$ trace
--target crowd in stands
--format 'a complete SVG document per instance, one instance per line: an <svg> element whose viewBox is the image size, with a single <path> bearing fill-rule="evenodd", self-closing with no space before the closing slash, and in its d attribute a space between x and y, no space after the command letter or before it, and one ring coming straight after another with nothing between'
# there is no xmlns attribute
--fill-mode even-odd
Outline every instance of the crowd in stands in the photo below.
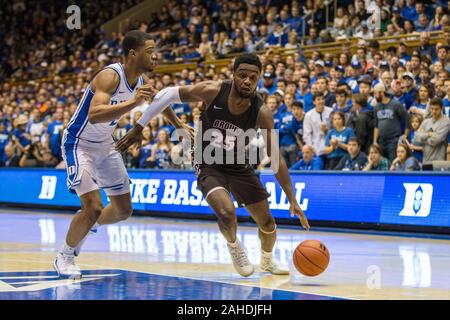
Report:
<svg viewBox="0 0 450 320"><path fill-rule="evenodd" d="M161 50L159 59L178 62L192 58L220 57L230 53L261 51L260 56L264 69L257 89L273 113L275 125L279 131L280 151L289 167L296 170L385 170L400 171L421 170L424 164L437 160L450 160L449 134L450 128L450 35L447 2L383 1L340 1L333 23L326 27L323 1L293 1L288 5L265 7L266 1L230 1L187 0L170 2L148 23L138 22L130 25L130 29L139 28L154 35ZM110 63L122 61L120 44L123 34L115 34L108 40L97 26L139 1L98 1L89 14L93 27L88 31L69 32L55 19L64 7L56 1L44 2L23 1L27 11L10 3L0 21L0 31L2 66L0 89L0 166L15 167L63 167L61 152L61 133L74 113L88 83L95 71ZM181 146L170 138L173 128L160 116L153 119L143 132L144 138L141 149L131 148L123 158L129 168L190 168L190 162L175 166L170 156ZM206 80L220 80L232 78L232 64L224 68L210 65L193 70L185 69L175 74L156 74L150 79L157 90L172 85L184 85ZM357 51L352 55L349 46L343 44L341 53L335 55L314 50L311 58L306 58L300 49L300 44L310 45L342 38L361 37ZM407 34L420 31L420 46L409 49L406 43L396 40L386 49L382 50L378 41L369 39L373 36ZM200 119L200 104L180 104L172 106L181 120L195 127ZM120 120L115 135L118 140L133 126L142 111L137 108ZM432 45L429 31L442 30L442 40ZM287 56L275 53L270 46L280 46L294 50ZM29 13L32 8L30 19L22 26L14 13ZM263 148L261 141L256 139L250 143L256 148ZM258 168L263 169L271 164L263 158ZM18 84L10 84L11 79L29 79ZM66 73L76 75L64 80ZM49 77L50 81L38 81L43 77ZM311 11L305 22L301 18ZM87 1L78 1L83 7Z"/></svg>

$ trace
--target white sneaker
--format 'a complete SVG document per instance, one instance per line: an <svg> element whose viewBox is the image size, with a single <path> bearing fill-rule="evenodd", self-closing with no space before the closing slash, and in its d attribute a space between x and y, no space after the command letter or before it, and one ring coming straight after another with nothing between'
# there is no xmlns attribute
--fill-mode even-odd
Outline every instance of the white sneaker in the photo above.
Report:
<svg viewBox="0 0 450 320"><path fill-rule="evenodd" d="M289 269L287 268L280 267L273 255L268 256L262 253L261 252L260 269L263 271L267 271L273 274L274 275L289 275Z"/></svg>
<svg viewBox="0 0 450 320"><path fill-rule="evenodd" d="M236 246L231 246L228 242L227 244L231 257L233 261L233 265L236 271L242 276L247 277L253 274L254 272L254 268L250 261L249 260L246 253L239 240L236 240L237 244Z"/></svg>
<svg viewBox="0 0 450 320"><path fill-rule="evenodd" d="M54 262L54 267L60 277L63 277L71 279L80 279L82 276L80 269L75 263L74 259L75 255L62 254L64 253L59 252Z"/></svg>
<svg viewBox="0 0 450 320"><path fill-rule="evenodd" d="M89 235L96 234L98 230L97 228L92 228L88 233L78 244L75 248L74 255L77 256L80 254L81 248ZM81 211L81 209L77 211L76 214L79 214Z"/></svg>

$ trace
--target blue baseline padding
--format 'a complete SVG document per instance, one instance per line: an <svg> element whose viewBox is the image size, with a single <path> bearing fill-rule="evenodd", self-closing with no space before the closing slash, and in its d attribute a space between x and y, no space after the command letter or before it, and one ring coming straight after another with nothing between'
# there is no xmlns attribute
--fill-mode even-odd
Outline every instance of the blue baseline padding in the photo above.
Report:
<svg viewBox="0 0 450 320"><path fill-rule="evenodd" d="M406 173L318 172L292 172L291 177L298 201L310 220L367 223L412 225L417 226L450 227L450 174L432 172ZM172 212L186 214L213 214L196 186L196 178L193 171L130 170L129 174L132 181L131 189L133 205L136 210L159 212ZM1 168L0 173L0 203L14 203L36 205L45 205L74 207L79 206L79 198L67 191L65 170L37 169ZM261 179L270 194L269 202L271 210L275 218L298 219L289 217L287 200L273 174L268 172L261 172ZM238 207L237 214L241 216L248 216L247 210ZM102 192L103 200L107 201L106 195Z"/></svg>

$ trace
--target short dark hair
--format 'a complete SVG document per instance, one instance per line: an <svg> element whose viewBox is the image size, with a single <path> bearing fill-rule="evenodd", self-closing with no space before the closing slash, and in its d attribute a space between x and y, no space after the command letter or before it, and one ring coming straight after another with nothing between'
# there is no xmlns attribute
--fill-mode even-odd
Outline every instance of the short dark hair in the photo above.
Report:
<svg viewBox="0 0 450 320"><path fill-rule="evenodd" d="M150 34L137 30L133 30L126 33L122 44L124 57L127 57L130 51L134 49L135 50L145 44L145 41L154 39L150 36Z"/></svg>
<svg viewBox="0 0 450 320"><path fill-rule="evenodd" d="M301 79L304 78L302 79L307 79L308 81L308 83L310 83L310 79L311 80L309 76L307 75L303 75L299 78Z"/></svg>
<svg viewBox="0 0 450 320"><path fill-rule="evenodd" d="M296 107L297 109L297 107L303 109L304 107L303 108L303 103L300 101L294 101L292 107L292 108Z"/></svg>
<svg viewBox="0 0 450 320"><path fill-rule="evenodd" d="M358 104L362 106L362 107L367 106L368 100L366 95L358 93L360 94L357 94L353 95L353 101Z"/></svg>
<svg viewBox="0 0 450 320"><path fill-rule="evenodd" d="M439 98L436 97L431 99L429 104L435 106L439 106L442 110L442 100Z"/></svg>
<svg viewBox="0 0 450 320"><path fill-rule="evenodd" d="M351 137L353 138L349 138L348 143L352 142L356 142L358 146L361 146L361 144L358 138L356 137Z"/></svg>
<svg viewBox="0 0 450 320"><path fill-rule="evenodd" d="M316 81L321 80L325 80L325 81L328 86L329 81L327 77L323 76L318 76L320 77L317 77Z"/></svg>
<svg viewBox="0 0 450 320"><path fill-rule="evenodd" d="M337 89L335 94L338 95L344 95L346 98L348 95L348 94L347 90L343 89Z"/></svg>
<svg viewBox="0 0 450 320"><path fill-rule="evenodd" d="M313 96L313 100L314 102L317 98L321 97L323 98L325 97L323 93L319 92L317 94L316 92Z"/></svg>
<svg viewBox="0 0 450 320"><path fill-rule="evenodd" d="M262 68L262 64L259 58L256 54L250 53L246 53L236 57L233 68L233 71L236 71L238 69L239 65L244 63L257 66L260 72L261 72Z"/></svg>
<svg viewBox="0 0 450 320"><path fill-rule="evenodd" d="M297 87L298 86L297 82L293 81L287 81L286 83L287 87L289 85L295 85Z"/></svg>

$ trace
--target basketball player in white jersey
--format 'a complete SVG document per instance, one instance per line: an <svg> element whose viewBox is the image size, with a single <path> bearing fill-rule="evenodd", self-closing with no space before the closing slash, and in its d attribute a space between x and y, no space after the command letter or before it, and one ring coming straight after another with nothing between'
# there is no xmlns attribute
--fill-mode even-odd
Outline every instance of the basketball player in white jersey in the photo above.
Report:
<svg viewBox="0 0 450 320"><path fill-rule="evenodd" d="M96 232L97 226L115 223L127 219L132 213L132 206L130 192L130 181L120 153L115 150L115 143L113 139L113 133L120 118L134 108L152 100L157 91L147 83L148 78L142 73L152 71L156 63L155 43L148 34L136 30L127 33L123 41L123 47L125 58L125 65L118 63L109 65L97 73L87 88L80 102L76 111L64 132L62 149L68 177L67 182L69 190L80 197L81 205L81 211L74 216L67 234L66 241L54 261L54 267L60 276L76 279L81 277L81 272L73 258L78 255L85 238L89 232ZM163 113L176 128L183 126L175 114L169 106ZM99 189L104 189L111 202L103 209Z"/></svg>

